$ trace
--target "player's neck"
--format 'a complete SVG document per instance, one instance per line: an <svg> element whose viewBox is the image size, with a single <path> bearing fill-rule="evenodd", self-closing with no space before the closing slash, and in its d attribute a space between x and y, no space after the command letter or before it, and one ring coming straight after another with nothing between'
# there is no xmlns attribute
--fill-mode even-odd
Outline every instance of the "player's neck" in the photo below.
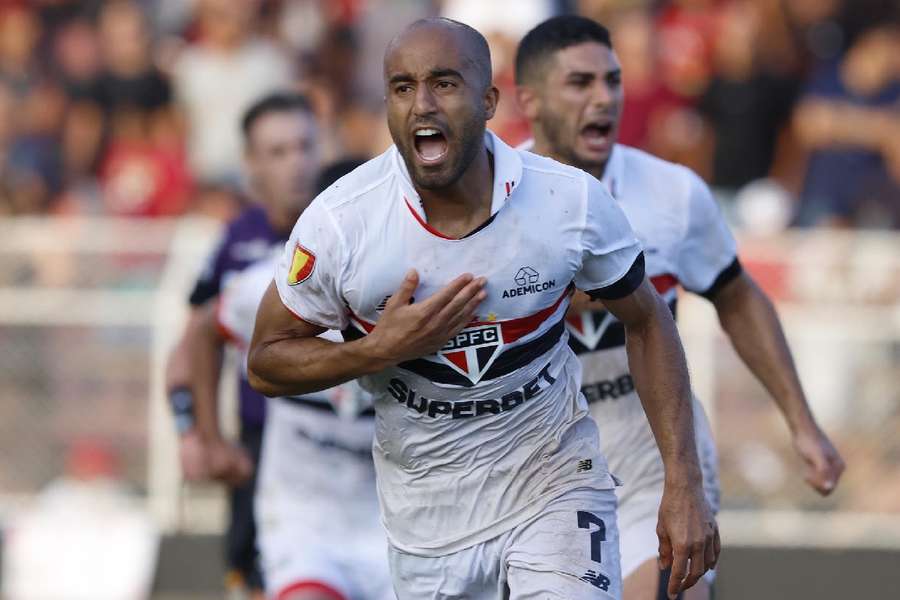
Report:
<svg viewBox="0 0 900 600"><path fill-rule="evenodd" d="M472 162L460 178L450 186L437 190L417 189L429 225L446 236L454 238L463 237L479 226L490 217L493 193L493 158L485 147Z"/></svg>
<svg viewBox="0 0 900 600"><path fill-rule="evenodd" d="M535 135L534 143L530 152L551 158L561 163L580 168L600 181L603 177L609 161L608 160L601 165L582 165L573 160L569 157L555 151L549 142L544 138Z"/></svg>

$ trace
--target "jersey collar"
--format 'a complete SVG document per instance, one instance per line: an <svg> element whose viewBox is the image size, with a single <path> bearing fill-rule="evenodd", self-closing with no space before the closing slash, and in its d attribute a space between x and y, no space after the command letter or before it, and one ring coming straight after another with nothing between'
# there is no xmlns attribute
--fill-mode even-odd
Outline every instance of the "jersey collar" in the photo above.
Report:
<svg viewBox="0 0 900 600"><path fill-rule="evenodd" d="M490 130L486 130L484 140L486 148L492 153L494 162L494 181L492 197L491 216L497 213L511 196L521 181L523 168L521 157L517 151L509 146ZM413 185L404 161L398 150L393 146L394 166L402 181L404 190L404 194L411 208L416 211L424 223L425 215L419 196Z"/></svg>

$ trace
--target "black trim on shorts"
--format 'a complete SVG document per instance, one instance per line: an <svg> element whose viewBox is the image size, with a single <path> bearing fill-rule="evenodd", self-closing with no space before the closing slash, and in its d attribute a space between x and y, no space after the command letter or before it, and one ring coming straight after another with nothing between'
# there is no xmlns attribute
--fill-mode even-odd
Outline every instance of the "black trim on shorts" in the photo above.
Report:
<svg viewBox="0 0 900 600"><path fill-rule="evenodd" d="M698 294L711 301L712 301L717 294L729 283L739 276L743 272L743 268L738 258L736 256L731 263L721 271L709 288Z"/></svg>
<svg viewBox="0 0 900 600"><path fill-rule="evenodd" d="M533 340L505 351L498 357L481 379L483 381L497 378L508 374L526 365L536 357L541 355L550 350L559 340L565 331L564 318L560 320L543 334ZM468 378L446 365L423 359L416 359L400 363L398 367L430 380L434 383L470 387L475 386Z"/></svg>
<svg viewBox="0 0 900 600"><path fill-rule="evenodd" d="M602 288L586 291L591 300L615 300L623 298L631 294L640 286L644 279L645 275L645 260L643 250L638 255L625 275L615 282Z"/></svg>

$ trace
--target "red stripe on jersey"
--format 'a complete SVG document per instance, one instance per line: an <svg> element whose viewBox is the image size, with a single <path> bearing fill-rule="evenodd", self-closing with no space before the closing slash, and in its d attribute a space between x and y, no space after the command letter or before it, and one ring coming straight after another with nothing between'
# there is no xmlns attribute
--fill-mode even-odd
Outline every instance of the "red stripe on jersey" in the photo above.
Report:
<svg viewBox="0 0 900 600"><path fill-rule="evenodd" d="M651 283L653 284L659 294L663 294L678 285L679 281L673 274L664 274L656 276L650 278Z"/></svg>
<svg viewBox="0 0 900 600"><path fill-rule="evenodd" d="M420 224L423 227L430 233L434 235L443 239L451 240L455 239L445 235L432 227L424 220L412 206L404 196L404 200L409 210L415 218Z"/></svg>
<svg viewBox="0 0 900 600"><path fill-rule="evenodd" d="M500 324L503 336L504 343L510 343L515 341L534 331L557 310L560 305L569 295L570 291L568 287L552 305L528 316L504 321L490 321L472 322L467 327L490 325Z"/></svg>
<svg viewBox="0 0 900 600"><path fill-rule="evenodd" d="M504 321L472 321L466 327L471 327L500 324L504 343L511 343L534 331L557 310L560 305L569 295L570 290L568 287L552 305L528 316ZM375 324L367 321L350 311L351 320L361 329L368 334L375 328Z"/></svg>
<svg viewBox="0 0 900 600"><path fill-rule="evenodd" d="M366 334L371 333L375 326L375 324L366 321L351 311L350 312L350 316L351 320L357 324Z"/></svg>
<svg viewBox="0 0 900 600"><path fill-rule="evenodd" d="M511 186L510 182L506 182L505 184L506 192L506 196L509 196L511 192Z"/></svg>

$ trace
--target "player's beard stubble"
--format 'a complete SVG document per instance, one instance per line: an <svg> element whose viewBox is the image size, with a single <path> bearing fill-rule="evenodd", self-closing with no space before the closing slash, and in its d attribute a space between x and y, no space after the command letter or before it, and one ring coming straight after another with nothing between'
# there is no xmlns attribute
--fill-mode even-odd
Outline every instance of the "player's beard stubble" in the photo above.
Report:
<svg viewBox="0 0 900 600"><path fill-rule="evenodd" d="M440 128L445 131L448 148L447 160L435 167L430 168L421 166L416 163L415 156L416 151L413 145L416 141L403 133L407 130L406 126L396 127L389 122L389 128L393 139L403 159L415 187L428 190L439 190L449 187L458 181L475 159L484 143L486 124L486 117L483 110L479 110L456 126L446 125ZM426 120L419 120L414 126L427 126L431 124Z"/></svg>
<svg viewBox="0 0 900 600"><path fill-rule="evenodd" d="M565 164L576 167L600 179L608 161L608 157L603 162L585 160L579 157L575 149L573 140L577 137L578 133L577 127L566 122L566 117L559 115L549 110L541 110L539 117L540 126L549 146L549 150L555 159Z"/></svg>

